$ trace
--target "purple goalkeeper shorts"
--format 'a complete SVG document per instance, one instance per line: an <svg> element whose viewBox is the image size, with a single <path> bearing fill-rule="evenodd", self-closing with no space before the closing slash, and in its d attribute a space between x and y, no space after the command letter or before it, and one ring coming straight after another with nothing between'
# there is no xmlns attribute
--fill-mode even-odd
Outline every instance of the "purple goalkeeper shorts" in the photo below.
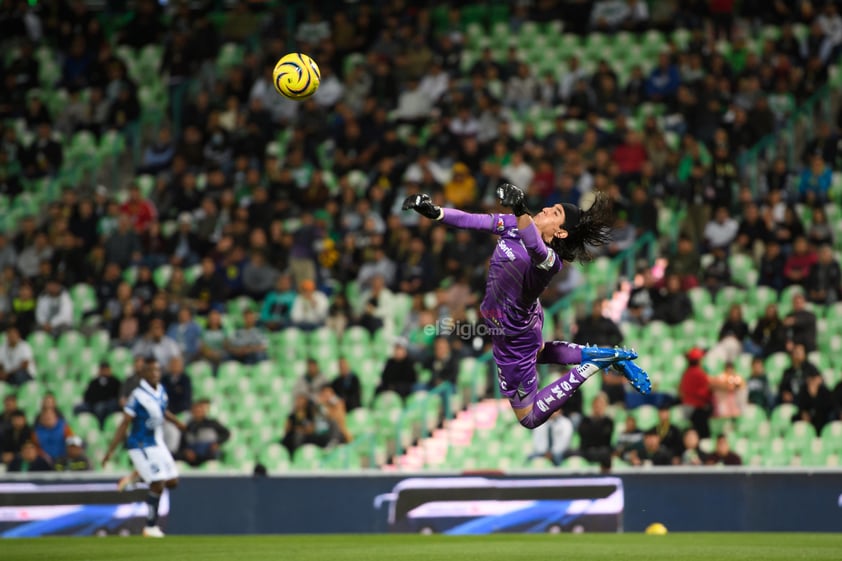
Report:
<svg viewBox="0 0 842 561"><path fill-rule="evenodd" d="M518 409L531 406L538 389L537 357L543 346L542 325L537 322L528 330L515 336L492 337L494 359L497 363L498 381L501 394L510 400L512 407Z"/></svg>

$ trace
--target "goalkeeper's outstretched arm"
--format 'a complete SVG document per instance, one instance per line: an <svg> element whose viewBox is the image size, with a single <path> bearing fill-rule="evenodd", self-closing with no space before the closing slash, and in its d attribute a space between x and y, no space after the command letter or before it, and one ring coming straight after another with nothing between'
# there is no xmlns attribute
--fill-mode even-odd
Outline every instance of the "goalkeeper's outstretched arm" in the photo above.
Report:
<svg viewBox="0 0 842 561"><path fill-rule="evenodd" d="M506 230L517 226L517 218L509 214L484 214L470 213L451 208L443 208L434 204L428 195L423 194L409 196L402 205L402 210L413 210L428 218L456 228L500 234Z"/></svg>

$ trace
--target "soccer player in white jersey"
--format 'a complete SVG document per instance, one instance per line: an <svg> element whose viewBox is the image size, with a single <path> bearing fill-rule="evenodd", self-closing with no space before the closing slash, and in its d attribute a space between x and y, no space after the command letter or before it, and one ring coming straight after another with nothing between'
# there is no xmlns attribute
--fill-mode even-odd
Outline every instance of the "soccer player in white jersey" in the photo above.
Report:
<svg viewBox="0 0 842 561"><path fill-rule="evenodd" d="M124 408L124 417L113 438L103 459L103 466L108 462L117 446L125 440L133 464L141 479L149 484L149 493L146 501L149 507L143 535L149 537L163 537L164 535L157 523L160 498L165 488L174 488L178 482L178 475L175 462L163 439L162 429L165 421L170 421L183 431L187 428L177 417L167 410L168 398L166 391L160 382L161 376L160 366L155 358L147 358L141 372L141 383L132 391Z"/></svg>

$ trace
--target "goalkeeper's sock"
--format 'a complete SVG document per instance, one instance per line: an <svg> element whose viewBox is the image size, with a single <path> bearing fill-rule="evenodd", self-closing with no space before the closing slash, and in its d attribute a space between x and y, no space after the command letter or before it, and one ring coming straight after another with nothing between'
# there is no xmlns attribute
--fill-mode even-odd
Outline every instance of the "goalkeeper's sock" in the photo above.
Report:
<svg viewBox="0 0 842 561"><path fill-rule="evenodd" d="M152 527L157 526L158 516L158 511L161 495L150 491L147 496L146 503L148 506L148 510L146 524L147 527Z"/></svg>
<svg viewBox="0 0 842 561"><path fill-rule="evenodd" d="M580 385L593 375L602 369L591 363L585 363L571 370L561 377L536 393L533 403L533 409L519 422L526 428L533 429L543 424L557 411L561 408L578 389Z"/></svg>
<svg viewBox="0 0 842 561"><path fill-rule="evenodd" d="M577 344L564 341L550 341L545 343L544 347L537 357L537 362L543 364L580 364L582 361L582 346Z"/></svg>

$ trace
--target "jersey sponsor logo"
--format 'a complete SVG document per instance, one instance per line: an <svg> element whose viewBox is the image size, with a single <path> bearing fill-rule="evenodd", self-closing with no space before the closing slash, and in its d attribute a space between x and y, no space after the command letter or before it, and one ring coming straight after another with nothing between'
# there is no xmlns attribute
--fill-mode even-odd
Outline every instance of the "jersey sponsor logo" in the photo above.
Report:
<svg viewBox="0 0 842 561"><path fill-rule="evenodd" d="M537 399L536 404L541 411L545 412L549 411L550 407L542 400L538 400Z"/></svg>
<svg viewBox="0 0 842 561"><path fill-rule="evenodd" d="M516 257L512 249L508 246L504 240L500 240L498 243L503 252L507 257L511 261L515 261Z"/></svg>

